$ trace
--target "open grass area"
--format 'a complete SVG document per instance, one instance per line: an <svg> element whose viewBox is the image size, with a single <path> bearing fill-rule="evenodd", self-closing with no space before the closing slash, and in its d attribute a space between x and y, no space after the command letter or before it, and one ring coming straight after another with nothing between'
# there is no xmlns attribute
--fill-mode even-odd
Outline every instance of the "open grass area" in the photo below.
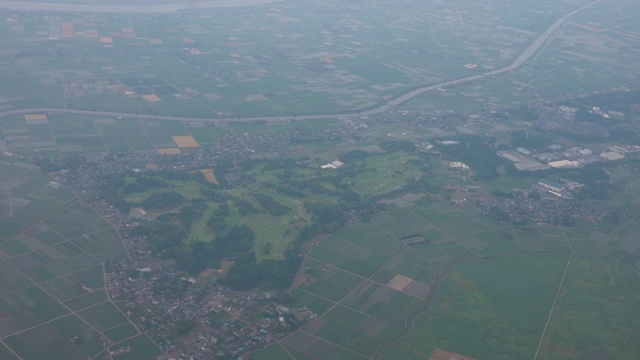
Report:
<svg viewBox="0 0 640 360"><path fill-rule="evenodd" d="M550 310L568 258L565 254L554 256L516 256L460 265L453 271L445 281L434 312L418 322L415 329L409 337L392 349L386 358L427 358L436 347L452 351L478 359L498 358L505 355L514 358L532 358Z"/></svg>

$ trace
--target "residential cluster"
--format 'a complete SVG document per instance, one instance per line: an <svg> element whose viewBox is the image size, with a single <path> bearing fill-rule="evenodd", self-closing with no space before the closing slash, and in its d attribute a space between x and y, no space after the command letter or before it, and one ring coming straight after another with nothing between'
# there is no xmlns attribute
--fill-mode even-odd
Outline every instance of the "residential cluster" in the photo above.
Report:
<svg viewBox="0 0 640 360"><path fill-rule="evenodd" d="M290 309L282 304L285 293L257 290L245 292L235 292L214 282L218 273L208 270L196 279L177 272L173 260L156 258L148 248L145 237L125 237L124 240L131 258L108 263L106 267L106 278L107 290L114 301L121 302L123 310L141 331L149 332L167 355L166 359L205 359L229 356L236 358L248 351L260 348L288 334L304 322L316 318L317 314L305 307Z"/></svg>

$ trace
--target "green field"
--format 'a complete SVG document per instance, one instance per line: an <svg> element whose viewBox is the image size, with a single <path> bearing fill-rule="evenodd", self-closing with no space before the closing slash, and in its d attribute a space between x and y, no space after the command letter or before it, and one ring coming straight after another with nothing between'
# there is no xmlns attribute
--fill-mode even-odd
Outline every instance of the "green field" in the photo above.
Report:
<svg viewBox="0 0 640 360"><path fill-rule="evenodd" d="M109 222L37 168L35 154L52 159L81 154L92 159L125 152L148 156L141 166L167 162L156 154L175 151L214 165L220 185L181 172L114 174L114 188L100 194L131 220L129 229L146 229L151 252L172 258L194 277L205 268L232 267L226 279L234 279L235 264L250 264L247 276L263 276L267 280L246 287L265 286L273 272L289 281L304 256L290 293L292 313L306 307L316 315L291 334L278 337L265 349L247 356L253 359L428 359L437 348L479 359L632 359L640 354L639 197L637 158L603 167L612 181L603 201L580 193L575 211L619 209L616 219L592 215L559 225L532 224L515 225L490 219L477 199L498 190L527 189L540 179L535 175L512 176L506 164L497 166L498 178L487 181L448 168L449 156L415 151L413 144L471 132L495 147L511 146L512 130L534 129L532 114L506 116L505 112L564 98L587 99L579 95L638 86L639 73L637 4L631 0L598 2L566 19L519 68L493 76L480 76L507 67L556 21L592 0L547 0L499 4L489 1L375 0L366 3L324 0L299 2L285 1L242 8L192 9L173 14L44 13L0 10L0 113L0 192L0 359L150 359L162 354L151 332L141 332L106 292L105 265L128 256L120 234ZM415 89L476 75L478 80L427 92L373 116L359 116ZM637 126L637 106L632 105L630 114L612 117L633 131ZM212 323L233 321L242 328L250 315L236 319L224 311L210 316ZM200 147L178 149L177 136L192 136ZM320 166L342 159L345 166L331 171ZM606 137L597 150L616 144ZM544 173L573 176L577 171ZM562 138L563 147L577 141Z"/></svg>
<svg viewBox="0 0 640 360"><path fill-rule="evenodd" d="M498 358L502 356L513 358L532 358L556 293L568 257L564 255L557 256L520 256L459 265L445 280L435 309L425 321L421 321L408 338L399 344L388 354L388 358L414 358L427 357L436 347L480 359Z"/></svg>
<svg viewBox="0 0 640 360"><path fill-rule="evenodd" d="M0 250L3 254L0 266L0 333L3 344L0 348L0 358L13 359L15 354L25 359L84 359L95 356L105 348L101 338L109 338L118 343L138 332L107 298L103 268L104 261L120 259L126 256L122 241L111 225L90 208L83 205L64 188L51 183L52 179L32 167L26 159L2 156L0 160L1 187L0 200L10 201L13 217L8 210L0 215ZM144 358L158 351L155 346L141 342L134 352Z"/></svg>
<svg viewBox="0 0 640 360"><path fill-rule="evenodd" d="M640 285L637 280L637 273L626 267L602 261L594 261L585 257L580 257L573 260L569 269L547 332L540 353L540 359L552 359L560 357L575 359L594 356L608 358L632 358L639 352L638 331L638 315L635 309L640 300Z"/></svg>
<svg viewBox="0 0 640 360"><path fill-rule="evenodd" d="M298 306L307 306L320 316L280 343L296 359L312 358L318 354L348 358L427 358L438 348L479 359L510 358L532 358L537 351L539 359L576 358L625 358L637 351L635 317L625 317L637 303L637 275L626 266L637 263L636 256L622 249L636 249L629 246L637 221L631 217L613 233L607 222L585 227L530 226L514 229L495 222L468 208L458 208L439 203L428 206L415 206L387 211L374 216L370 223L352 223L321 242L308 254L309 260L303 264L304 275L292 292ZM383 347L405 327L405 319L413 317L426 307L434 309L415 319L415 328L390 348ZM411 246L402 245L401 239L409 234L422 236L429 241ZM592 258L605 256L603 242L623 248L608 251L610 261ZM274 349L257 353L256 357L268 356ZM349 349L335 356L336 349Z"/></svg>
<svg viewBox="0 0 640 360"><path fill-rule="evenodd" d="M92 14L63 14L51 22L30 14L19 16L5 11L2 38L8 51L22 51L30 56L3 58L1 75L12 85L0 87L8 100L3 104L6 108L43 107L61 107L215 118L233 118L260 115L294 115L350 112L371 107L418 86L462 77L505 66L550 23L577 6L569 1L532 3L499 12L488 4L459 0L453 3L420 3L410 6L382 0L363 9L334 1L288 5L272 4L272 8L246 7L241 14L233 9L199 9L198 13L186 11L182 16L159 15L161 23L151 16L137 17L134 24L127 16ZM623 6L616 10L598 6L576 18L577 25L564 28L565 37L560 37L535 61L556 66L552 71L543 66L521 74L520 84L527 83L534 75L556 80L562 89L577 91L607 82L610 78L585 76L601 61L608 58L605 70L609 76L627 74L632 67L627 58L629 37L612 31L608 41L616 45L605 58L595 40L565 48L566 38L603 29L602 19L616 16L631 32L635 25ZM95 127L75 128L61 121L53 132L62 153L97 152L149 145L155 139L135 137L118 141L98 132ZM460 98L494 102L500 99L482 87L461 93L430 96L440 103L472 105ZM33 122L31 133L38 136L38 146L43 151L51 147L51 134L37 127L42 123ZM345 25L314 31L322 23L316 14L330 12L334 23ZM74 70L67 69L68 60L54 54L72 48ZM73 24L73 34L62 36L59 30L65 24ZM516 94L526 94L537 84L520 85ZM322 131L328 123L309 121L308 126ZM565 82L563 76L577 75L580 82ZM11 139L17 150L30 145ZM573 54L585 48L590 56L578 57ZM247 132L242 124L232 130L240 134ZM563 65L568 61L579 64L573 68ZM211 140L205 135L197 135L204 143ZM263 125L263 133L277 130ZM476 69L464 68L469 64L477 65ZM589 25L597 19L600 25ZM33 44L24 39L36 39Z"/></svg>

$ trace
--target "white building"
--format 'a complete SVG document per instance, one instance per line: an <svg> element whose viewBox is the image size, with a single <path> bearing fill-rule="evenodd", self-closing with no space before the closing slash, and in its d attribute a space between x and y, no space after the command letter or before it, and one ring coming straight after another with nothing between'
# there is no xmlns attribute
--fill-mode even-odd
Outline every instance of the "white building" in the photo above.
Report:
<svg viewBox="0 0 640 360"><path fill-rule="evenodd" d="M600 154L600 157L610 161L623 159L624 157L624 155L614 151L610 151L608 152L604 152Z"/></svg>

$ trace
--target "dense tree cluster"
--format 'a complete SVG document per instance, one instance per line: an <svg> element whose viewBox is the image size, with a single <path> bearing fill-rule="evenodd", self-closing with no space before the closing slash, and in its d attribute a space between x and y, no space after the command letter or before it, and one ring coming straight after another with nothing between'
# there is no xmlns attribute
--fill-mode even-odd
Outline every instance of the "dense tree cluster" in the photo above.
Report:
<svg viewBox="0 0 640 360"><path fill-rule="evenodd" d="M566 178L572 180L579 182L585 185L577 195L577 197L582 199L589 198L597 200L605 200L610 198L610 195L608 194L604 185L610 181L609 175L607 174L606 170L601 167L595 166L592 166L574 171L566 175Z"/></svg>
<svg viewBox="0 0 640 360"><path fill-rule="evenodd" d="M533 150L548 151L547 147L548 148L553 142L551 138L533 132L521 130L511 132L511 145L515 147L523 147L529 150Z"/></svg>
<svg viewBox="0 0 640 360"><path fill-rule="evenodd" d="M144 200L142 202L140 205L148 209L162 209L181 204L184 200L184 197L176 191L166 192L154 193L152 194Z"/></svg>
<svg viewBox="0 0 640 360"><path fill-rule="evenodd" d="M456 161L460 161L468 165L475 173L476 180L490 180L496 178L498 175L497 169L499 165L507 163L496 154L496 150L491 146L484 143L483 139L477 136L460 136L455 138L460 143L455 145L438 145L438 150L449 158Z"/></svg>
<svg viewBox="0 0 640 360"><path fill-rule="evenodd" d="M262 207L264 207L268 213L275 217L284 215L292 209L288 207L273 199L273 197L263 193L257 193L253 195L254 197Z"/></svg>
<svg viewBox="0 0 640 360"><path fill-rule="evenodd" d="M52 172L64 170L76 170L86 162L86 157L79 155L68 155L70 156L65 156L59 159L40 158L35 161L37 166L44 172Z"/></svg>
<svg viewBox="0 0 640 360"><path fill-rule="evenodd" d="M270 288L289 287L302 261L301 252L302 245L320 235L334 232L344 226L350 218L355 217L367 221L373 213L383 207L378 201L382 195L364 197L352 189L353 183L350 179L360 174L370 154L364 151L354 150L339 158L354 165L334 172L322 172L318 170L316 176L307 177L292 169L305 167L308 162L290 159L274 160L252 160L240 162L237 167L230 167L236 176L231 186L244 187L255 181L254 171L271 171L279 182L262 182L259 187L248 188L244 196L220 190L207 184L199 189L201 198L188 201L177 191L175 181L196 181L203 184L202 174L166 172L113 176L105 180L102 190L105 197L116 202L130 194L152 192L139 205L149 209L177 209L160 215L154 220L147 222L132 230L133 234L146 237L151 247L158 255L174 259L180 269L195 275L209 267L218 268L224 258L233 261L227 277L219 280L233 289L243 290L259 286ZM293 236L292 232L297 231L282 260L269 259L258 262L256 254L269 255L273 247L270 241L256 248L254 231L249 225L228 220L235 216L241 218L262 211L274 217L279 217L291 212L291 208L283 204L267 192L274 192L305 200L307 193L322 195L334 201L306 201L303 206L310 217L298 224L295 229L286 229L284 236ZM404 187L394 191L390 196L396 196L405 191L434 191L431 182L424 176L407 182ZM194 223L204 217L207 226L211 231L210 238L205 241L188 240ZM388 151L416 151L413 143L405 141L392 141L385 145ZM413 159L411 165L429 168L429 164L420 159ZM132 204L124 203L121 207L129 209Z"/></svg>
<svg viewBox="0 0 640 360"><path fill-rule="evenodd" d="M416 148L414 143L410 141L406 140L389 140L381 143L378 145L388 153L391 153L397 151L404 151L408 153L416 153Z"/></svg>

